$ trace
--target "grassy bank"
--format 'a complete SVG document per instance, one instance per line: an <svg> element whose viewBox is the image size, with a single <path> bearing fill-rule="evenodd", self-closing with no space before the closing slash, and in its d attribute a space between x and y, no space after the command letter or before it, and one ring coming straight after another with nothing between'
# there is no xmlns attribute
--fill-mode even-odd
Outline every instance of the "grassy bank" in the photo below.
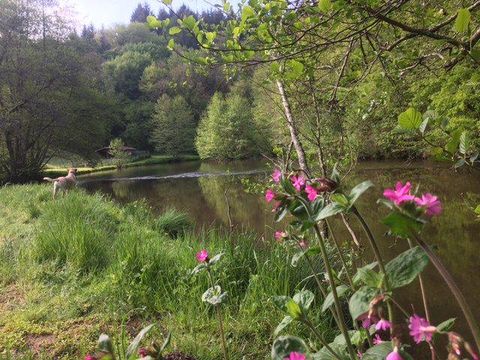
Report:
<svg viewBox="0 0 480 360"><path fill-rule="evenodd" d="M167 155L153 155L146 159L131 162L124 165L124 168L162 164L186 161L192 161L199 160L198 155L182 155L175 157ZM103 171L113 170L117 169L115 165L102 165L95 167L78 167L77 170L79 175L93 173ZM44 175L52 177L64 176L68 172L68 167L47 167L44 171Z"/></svg>
<svg viewBox="0 0 480 360"><path fill-rule="evenodd" d="M15 354L14 358L75 359L94 349L96 339L102 331L111 334L117 342L125 342L143 326L153 322L157 324L153 337L172 331L174 348L204 360L221 358L221 348L217 337L218 329L212 309L203 304L200 297L208 285L204 275L192 276L190 271L196 266L195 253L205 246L212 253L226 252L218 269L222 287L229 293L225 307L226 331L232 359L269 359L273 330L283 316L275 310L269 299L272 295L291 294L294 286L308 275L303 266L289 267L289 255L282 249L247 233L227 233L217 230L191 231L191 220L172 210L156 218L143 203L135 203L122 207L99 195L89 195L79 189L55 201L51 200L50 187L45 185L6 186L0 189L0 352Z"/></svg>

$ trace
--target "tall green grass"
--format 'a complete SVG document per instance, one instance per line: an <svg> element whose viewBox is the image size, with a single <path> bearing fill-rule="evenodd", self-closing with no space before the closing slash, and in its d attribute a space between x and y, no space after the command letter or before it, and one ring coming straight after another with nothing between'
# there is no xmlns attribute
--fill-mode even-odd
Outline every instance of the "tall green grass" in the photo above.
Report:
<svg viewBox="0 0 480 360"><path fill-rule="evenodd" d="M0 255L0 271L0 275L9 278L8 282L32 283L50 294L39 295L35 306L42 302L50 311L33 321L44 325L48 322L79 318L96 314L102 318L141 318L144 322L160 321L161 329L172 329L178 348L202 359L219 359L222 353L218 342L212 340L212 334L218 330L211 308L201 302L201 296L208 286L205 274L192 275L191 270L196 266L195 253L205 247L212 254L223 252L224 256L215 270L221 286L229 295L225 306L226 328L234 359L255 359L268 357L272 331L283 316L274 309L270 299L274 295L293 294L298 283L311 288L311 280L301 281L308 277L309 270L300 263L295 269L290 266L290 255L282 248L260 239L255 233L241 232L234 233L216 229L193 229L193 222L186 215L172 209L156 218L142 201L121 206L100 195L89 195L79 189L53 201L47 186L30 185L0 188L0 213L8 217L0 222ZM323 330L327 332L329 319L325 317ZM71 352L79 351L72 339ZM0 344L3 336L0 329ZM295 329L301 333L305 329Z"/></svg>

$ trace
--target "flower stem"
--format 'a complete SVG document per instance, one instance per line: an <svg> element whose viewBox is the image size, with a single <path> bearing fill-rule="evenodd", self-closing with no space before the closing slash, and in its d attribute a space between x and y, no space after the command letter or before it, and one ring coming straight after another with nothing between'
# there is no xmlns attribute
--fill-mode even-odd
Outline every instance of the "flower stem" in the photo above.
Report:
<svg viewBox="0 0 480 360"><path fill-rule="evenodd" d="M328 345L328 344L320 332L319 332L308 318L307 318L303 320L304 324L316 335L320 342L336 359L341 360L343 359Z"/></svg>
<svg viewBox="0 0 480 360"><path fill-rule="evenodd" d="M224 360L228 360L228 352L227 347L224 330L223 323L223 319L220 307L221 306L217 305L216 308L217 315L219 323L219 327L221 335L223 352L224 352Z"/></svg>
<svg viewBox="0 0 480 360"><path fill-rule="evenodd" d="M372 249L381 271L384 276L384 290L389 291L391 290L387 273L385 267L384 262L372 232L369 227L365 220L358 210L354 205L352 209L353 214L355 215L361 224L367 236L367 238ZM392 306L391 301L387 299L387 304L389 319L392 324L391 335L393 335L394 319L394 314Z"/></svg>
<svg viewBox="0 0 480 360"><path fill-rule="evenodd" d="M342 265L345 270L346 275L349 283L353 291L356 291L356 287L353 282L352 278L350 275L349 269L346 262L339 244L331 226L327 219L326 221L325 219L329 232L330 233L340 258Z"/></svg>
<svg viewBox="0 0 480 360"><path fill-rule="evenodd" d="M457 301L464 315L468 325L470 329L478 350L480 350L480 331L478 325L472 312L465 298L455 282L453 278L446 268L441 260L423 240L412 231L412 235L416 241L425 252L450 289Z"/></svg>
<svg viewBox="0 0 480 360"><path fill-rule="evenodd" d="M351 359L357 359L355 352L351 343L350 337L346 325L336 287L335 279L333 273L325 246L324 240L317 223L314 227L318 239L322 255L329 280L336 310L338 319L338 323L341 331L345 339L348 351Z"/></svg>
<svg viewBox="0 0 480 360"><path fill-rule="evenodd" d="M327 296L327 292L322 285L320 280L317 275L313 266L312 260L310 258L307 254L305 254L305 258L307 261L312 272L314 278L321 293L322 293L323 299L324 301ZM339 321L335 311L330 307L330 310L335 321L338 325Z"/></svg>

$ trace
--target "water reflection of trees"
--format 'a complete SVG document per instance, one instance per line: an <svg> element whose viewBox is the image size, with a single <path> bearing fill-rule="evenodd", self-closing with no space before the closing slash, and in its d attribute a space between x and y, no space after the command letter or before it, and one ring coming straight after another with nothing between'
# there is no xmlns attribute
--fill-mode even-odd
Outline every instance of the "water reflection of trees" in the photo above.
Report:
<svg viewBox="0 0 480 360"><path fill-rule="evenodd" d="M235 225L240 224L254 228L263 232L267 215L262 199L257 196L244 192L239 177L225 176L216 176L214 177L204 177L198 179L202 193L210 206L215 212L216 216L221 219L224 224L229 225L229 215Z"/></svg>

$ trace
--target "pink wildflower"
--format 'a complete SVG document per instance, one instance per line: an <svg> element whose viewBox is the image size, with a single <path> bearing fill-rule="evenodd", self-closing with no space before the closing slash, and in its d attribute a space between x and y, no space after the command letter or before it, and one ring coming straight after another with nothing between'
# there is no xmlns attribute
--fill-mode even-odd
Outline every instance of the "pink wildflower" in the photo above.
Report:
<svg viewBox="0 0 480 360"><path fill-rule="evenodd" d="M287 233L282 231L276 231L274 235L274 236L277 241L281 241L282 239L287 237Z"/></svg>
<svg viewBox="0 0 480 360"><path fill-rule="evenodd" d="M298 244L301 249L306 250L308 247L308 242L305 240L301 240Z"/></svg>
<svg viewBox="0 0 480 360"><path fill-rule="evenodd" d="M317 198L318 194L317 189L309 185L307 185L305 189L305 190L307 194L308 200L312 202Z"/></svg>
<svg viewBox="0 0 480 360"><path fill-rule="evenodd" d="M207 250L204 249L202 250L196 254L196 258L198 262L202 263L204 262L208 262L209 258L208 257L209 255Z"/></svg>
<svg viewBox="0 0 480 360"><path fill-rule="evenodd" d="M411 331L409 333L413 338L417 344L423 341L431 342L433 335L437 330L436 327L430 325L430 323L425 319L415 314L410 318L409 330Z"/></svg>
<svg viewBox="0 0 480 360"><path fill-rule="evenodd" d="M385 319L380 319L380 321L378 321L375 327L376 330L378 331L383 330L381 331L386 331L391 328L391 322Z"/></svg>
<svg viewBox="0 0 480 360"><path fill-rule="evenodd" d="M403 360L403 359L399 353L398 351L398 347L396 346L395 346L393 351L387 355L386 360Z"/></svg>
<svg viewBox="0 0 480 360"><path fill-rule="evenodd" d="M373 344L376 345L383 343L383 341L378 334L376 334L373 340Z"/></svg>
<svg viewBox="0 0 480 360"><path fill-rule="evenodd" d="M282 172L278 169L275 169L272 175L272 178L275 183L279 183L282 176Z"/></svg>
<svg viewBox="0 0 480 360"><path fill-rule="evenodd" d="M142 357L146 357L150 354L148 354L148 350L144 348L140 348L138 352L140 356L140 357L144 358Z"/></svg>
<svg viewBox="0 0 480 360"><path fill-rule="evenodd" d="M426 215L431 217L432 216L440 215L442 211L442 207L441 203L438 199L438 197L433 195L429 193L424 193L421 198L415 198L414 200L417 205L426 209Z"/></svg>
<svg viewBox="0 0 480 360"><path fill-rule="evenodd" d="M301 176L292 176L291 181L294 187L297 191L301 191L303 187L305 184L305 178Z"/></svg>
<svg viewBox="0 0 480 360"><path fill-rule="evenodd" d="M379 320L377 318L375 315L369 315L369 313L365 313L358 317L358 320L361 321L361 324L364 329L368 329Z"/></svg>
<svg viewBox="0 0 480 360"><path fill-rule="evenodd" d="M87 355L86 355L84 360L96 360L98 359L94 356L89 354Z"/></svg>
<svg viewBox="0 0 480 360"><path fill-rule="evenodd" d="M285 358L285 360L305 360L306 358L304 354L297 352L291 352L288 357Z"/></svg>
<svg viewBox="0 0 480 360"><path fill-rule="evenodd" d="M273 190L269 189L268 188L265 194L265 198L268 203L272 201L275 198L276 194Z"/></svg>
<svg viewBox="0 0 480 360"><path fill-rule="evenodd" d="M363 353L362 352L358 350L357 353L358 358L361 359L363 358Z"/></svg>
<svg viewBox="0 0 480 360"><path fill-rule="evenodd" d="M402 203L414 200L416 198L410 194L411 186L411 182L406 182L405 186L400 181L395 184L395 189L385 189L383 195L389 200L393 202L397 205L401 205Z"/></svg>

